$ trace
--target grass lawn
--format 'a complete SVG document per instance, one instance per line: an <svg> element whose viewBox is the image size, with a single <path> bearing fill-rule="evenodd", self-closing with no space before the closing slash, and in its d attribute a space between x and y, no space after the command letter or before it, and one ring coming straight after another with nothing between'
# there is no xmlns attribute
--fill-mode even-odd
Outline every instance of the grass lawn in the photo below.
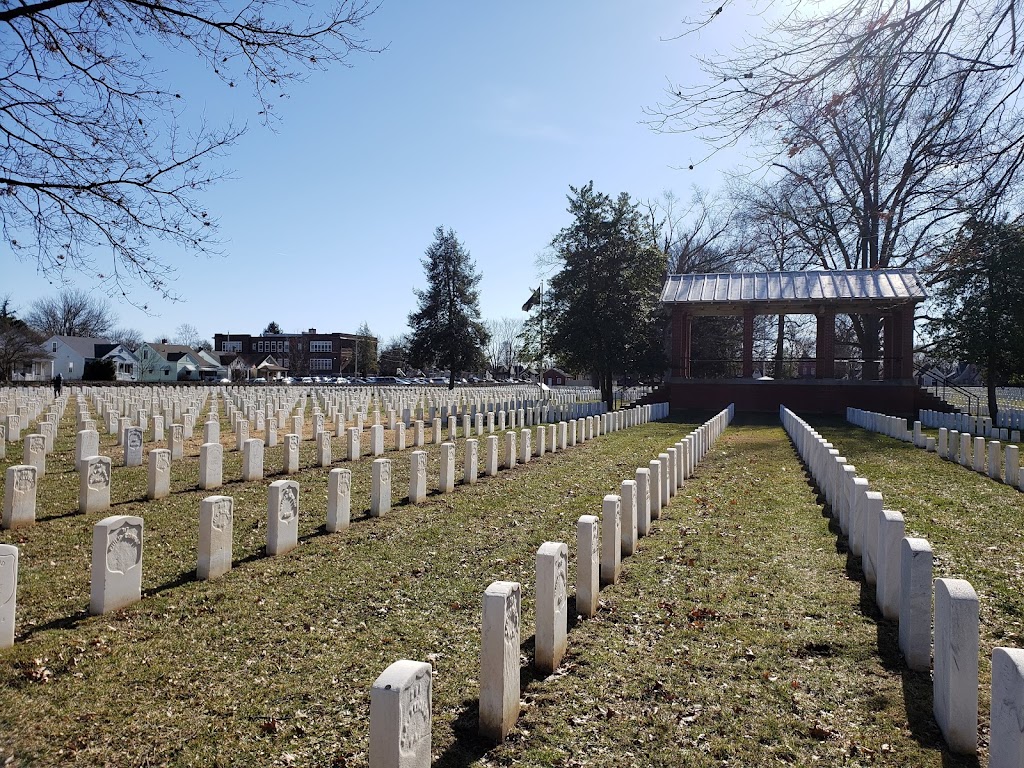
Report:
<svg viewBox="0 0 1024 768"><path fill-rule="evenodd" d="M624 566L621 582L602 591L598 617L571 622L568 654L558 673L544 680L532 677L534 553L545 539L570 545L570 584L574 583L575 521L582 514L600 514L602 497L687 433L695 420L651 424L611 434L412 506L400 503L408 486L408 453L392 453L395 507L385 518L368 518L370 461L342 462L343 442L335 440L335 465L353 469L353 525L345 533L324 533L327 468L300 471L300 548L282 557L264 557L267 481L229 483L218 492L235 497L235 570L219 580L194 581L199 501L195 453L175 465L170 499L145 502L145 469L115 468L112 514L140 514L146 522L142 603L103 617L88 617L91 527L102 515L77 515L77 476L64 470L73 426L69 407L52 467L40 490L37 526L0 533L0 541L21 547L17 643L0 654L0 752L15 765L366 766L370 688L378 673L399 657L429 661L434 665L433 746L436 765L898 765L976 765L945 754L930 714L930 678L901 668L894 624L880 620L828 521L780 425L730 427ZM496 578L523 582L523 712L509 740L492 749L475 736L482 590ZM936 533L945 526L964 549L963 573L982 594L983 632L996 623L1012 634L998 642L1016 645L1018 632L987 596L988 582L971 574L989 569L995 582L1017 537L1003 539L983 522L1003 515L1009 522L1020 503L1007 490L979 476L994 496L973 510L984 519L957 528L963 509L932 511L932 530L919 526L907 506L908 527L932 539L939 571L960 555ZM932 472L956 470L965 505L976 496L971 474L893 441L835 424L830 435L854 461L893 507L900 493L924 497L925 461ZM238 453L225 452L225 479L240 476ZM267 475L281 467L281 447L266 450ZM436 486L437 448L428 446L431 485ZM302 443L302 465L312 464L314 445Z"/></svg>

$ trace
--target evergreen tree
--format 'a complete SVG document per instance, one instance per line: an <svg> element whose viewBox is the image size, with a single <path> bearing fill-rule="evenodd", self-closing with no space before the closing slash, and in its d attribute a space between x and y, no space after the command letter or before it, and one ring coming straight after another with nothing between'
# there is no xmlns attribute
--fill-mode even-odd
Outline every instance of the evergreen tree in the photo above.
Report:
<svg viewBox="0 0 1024 768"><path fill-rule="evenodd" d="M1024 225L972 218L957 237L938 270L939 281L934 297L943 314L929 323L929 329L934 336L937 357L975 364L984 371L988 392L989 413L994 419L997 413L996 386L1019 382L1024 375L1024 290Z"/></svg>
<svg viewBox="0 0 1024 768"><path fill-rule="evenodd" d="M635 203L624 192L614 199L594 191L593 181L579 189L571 187L568 211L575 218L572 224L559 232L551 243L562 268L551 280L545 298L546 310L545 347L570 369L595 373L605 402L613 408L613 384L616 373L664 370L663 336L659 297L667 267L667 257L655 246L654 233Z"/></svg>
<svg viewBox="0 0 1024 768"><path fill-rule="evenodd" d="M429 286L423 291L416 291L419 309L409 315L410 338L409 355L411 363L418 367L431 366L448 368L450 372L449 389L453 389L457 371L480 368L483 362L483 346L488 342L488 334L480 319L478 287L481 276L476 270L468 252L458 240L453 231L438 227L435 233L435 239L426 252L422 262Z"/></svg>

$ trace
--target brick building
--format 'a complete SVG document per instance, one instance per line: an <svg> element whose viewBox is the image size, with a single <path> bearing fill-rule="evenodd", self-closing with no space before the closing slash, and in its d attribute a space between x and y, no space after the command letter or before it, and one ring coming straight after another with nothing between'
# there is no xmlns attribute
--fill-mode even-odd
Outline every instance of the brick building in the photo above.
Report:
<svg viewBox="0 0 1024 768"><path fill-rule="evenodd" d="M305 332L254 335L227 333L214 335L214 344L216 352L235 352L248 357L255 354L271 354L293 376L325 376L354 375L357 370L357 347L360 339L369 339L375 347L377 338L338 333L318 333L314 327ZM364 362L358 361L361 370Z"/></svg>

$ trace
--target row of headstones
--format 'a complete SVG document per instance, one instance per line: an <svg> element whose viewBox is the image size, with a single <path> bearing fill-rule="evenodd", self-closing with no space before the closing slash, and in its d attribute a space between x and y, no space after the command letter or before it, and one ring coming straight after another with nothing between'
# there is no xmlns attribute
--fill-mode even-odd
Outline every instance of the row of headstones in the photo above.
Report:
<svg viewBox="0 0 1024 768"><path fill-rule="evenodd" d="M649 534L652 522L683 485L699 461L730 422L734 411L731 405L642 468L637 469L635 479L622 481L619 495L607 494L602 503L602 518L584 514L577 522L576 612L588 618L597 614L599 588L618 582L622 558L634 554L638 537ZM431 763L432 688L430 663L402 659L388 666L371 687L369 760L371 768L400 765L406 768L427 768ZM484 591L481 641L479 723L480 735L493 743L501 743L515 724L520 711L520 645L522 605L522 590L520 582L494 581ZM544 542L536 552L535 665L538 672L548 676L557 670L567 650L568 606L568 545L562 542Z"/></svg>
<svg viewBox="0 0 1024 768"><path fill-rule="evenodd" d="M911 442L917 447L930 452L936 452L940 458L955 462L1011 486L1021 488L1022 476L1019 463L1019 450L1020 432L1015 430L1008 435L1014 444L1004 445L998 440L987 441L984 437L939 426L937 437L923 435L922 421L915 421L912 431L906 430L906 420L877 413L847 408L847 421L853 424L907 442ZM990 433L1003 439L1007 440L1007 429L993 427Z"/></svg>
<svg viewBox="0 0 1024 768"><path fill-rule="evenodd" d="M966 579L932 579L932 548L926 539L904 536L905 520L899 512L883 509L882 495L868 490L868 480L856 476L856 470L837 449L791 411L782 406L779 417L848 539L852 553L861 557L866 582L875 586L876 602L885 618L899 621L899 646L909 669L933 672L933 714L951 751L970 755L977 751L978 729L979 606L976 592ZM1019 726L1017 713L1024 710L1024 649L998 648L993 650L990 766L1020 766L1019 756L1024 753L1024 733ZM934 662L932 666L932 606L934 589Z"/></svg>
<svg viewBox="0 0 1024 768"><path fill-rule="evenodd" d="M229 497L217 496L204 500L200 515L199 578L210 578L210 563L219 563L215 576L230 568L233 502ZM634 413L617 412L606 420L580 420L537 428L537 456L544 455L546 438L550 434L551 450L563 450L579 441L595 437L604 426L609 432L643 422L651 413L664 419L668 406L636 408ZM268 491L268 554L283 554L297 545L299 485L293 481L279 480L270 484ZM139 556L128 581L117 577L128 572L113 566L104 570L97 565L97 533L94 537L93 605L122 607L140 598L142 518L133 518L125 524L138 542ZM36 507L37 469L31 465L17 465L7 468L2 523L4 528L21 528L35 524ZM80 513L105 512L110 506L111 458L103 456L85 457L80 468ZM350 521L351 470L338 468L331 471L328 480L327 531L334 532L347 528ZM373 462L370 515L379 517L391 508L391 459L377 459ZM171 452L165 448L149 451L148 499L159 499L169 495ZM200 488L218 488L222 483L222 447L220 443L203 444L200 456ZM420 503L426 498L426 452L412 452L409 497L411 503ZM243 456L243 480L251 481L263 478L263 440L247 439ZM507 432L505 467L514 467L517 460L528 463L531 453L531 432L525 429L517 452L517 433ZM440 492L454 491L455 444L442 444ZM298 436L286 435L285 472L290 475L298 471ZM472 483L477 479L476 440L467 440L465 482ZM485 474L497 475L497 436L489 437ZM330 434L321 432L318 444L318 461L324 466L330 465ZM102 597L109 591L117 595L137 595L131 600ZM96 525L108 526L123 516L113 516Z"/></svg>
<svg viewBox="0 0 1024 768"><path fill-rule="evenodd" d="M35 522L36 497L39 479L45 474L45 458L40 435L26 440L24 464L9 467L5 477L4 503L0 524L5 528L27 527ZM595 417L588 417L537 428L537 456L544 455L547 432L552 451L604 433L663 417L667 414L667 404L655 404ZM109 510L113 463L109 457L99 455L99 434L92 430L83 430L76 435L75 465L80 477L79 510L83 514ZM172 425L171 448L149 450L146 498L154 500L169 496L171 463L183 456L182 440L186 432L182 425ZM223 447L219 441L219 422L211 421L204 425L204 443L200 446L199 467L199 487L206 491L223 486ZM248 482L264 478L264 440L248 437L248 422L243 420L236 423L236 437L242 452L242 480ZM140 466L144 459L141 427L126 427L122 442L124 446L124 466ZM285 434L282 472L295 475L300 469L299 453L300 433ZM425 498L425 453L413 452L411 477L424 486L414 491L410 486L410 499ZM316 466L326 467L332 464L331 438L329 433L317 432ZM442 490L454 484L454 447L452 443L448 450L442 449ZM347 430L349 460L357 460L362 454L360 429L353 427ZM370 428L371 453L376 457L384 453L384 433L382 424ZM477 476L476 440L467 441L466 479ZM497 460L497 437L492 435L487 442L486 472L495 475ZM506 435L506 466L515 466L517 434L509 431ZM520 449L521 461L528 462L531 452L531 431L523 429ZM381 465L375 465L373 472L388 481L387 504L390 508L390 471L384 472ZM416 422L414 433L415 447L423 447L423 422ZM276 430L271 422L266 446L276 446ZM434 444L441 442L440 419L434 419ZM396 450L405 450L403 429L396 434ZM449 435L455 435L454 417L449 417ZM384 505L384 487L375 496ZM292 425L301 429L301 422Z"/></svg>
<svg viewBox="0 0 1024 768"><path fill-rule="evenodd" d="M958 412L949 413L925 409L920 409L918 418L924 427L933 429L944 428L983 436L994 439L1019 441L1024 420L1000 410L995 424L988 416L980 416ZM1024 414L1021 410L1016 414Z"/></svg>

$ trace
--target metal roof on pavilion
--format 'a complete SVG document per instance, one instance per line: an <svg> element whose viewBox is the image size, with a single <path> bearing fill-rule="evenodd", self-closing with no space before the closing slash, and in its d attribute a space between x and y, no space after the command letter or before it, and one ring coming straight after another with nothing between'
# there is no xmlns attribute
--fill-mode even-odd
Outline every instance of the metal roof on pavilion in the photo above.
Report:
<svg viewBox="0 0 1024 768"><path fill-rule="evenodd" d="M741 314L745 308L760 314L795 314L812 313L826 309L840 313L871 310L882 311L923 301L928 295L922 282L914 269L875 269L869 270L767 272L668 275L661 297L662 303L692 310L694 314Z"/></svg>

